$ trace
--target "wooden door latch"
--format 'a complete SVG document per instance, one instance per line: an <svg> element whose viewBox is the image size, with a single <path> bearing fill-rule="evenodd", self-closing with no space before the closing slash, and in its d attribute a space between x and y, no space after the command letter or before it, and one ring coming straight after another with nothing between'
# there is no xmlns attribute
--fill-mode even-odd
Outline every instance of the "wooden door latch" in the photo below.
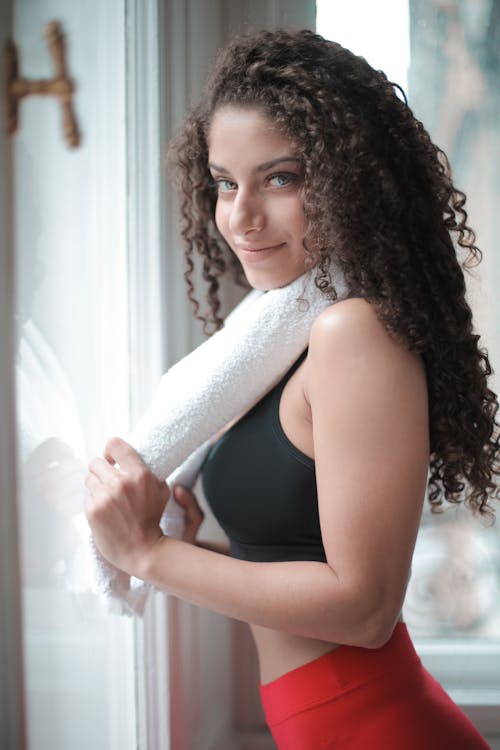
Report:
<svg viewBox="0 0 500 750"><path fill-rule="evenodd" d="M18 131L19 119L19 103L25 97L33 95L47 95L56 96L59 100L62 108L63 118L63 134L68 146L75 148L80 144L80 134L73 108L73 96L75 89L75 85L67 72L65 39L60 23L56 21L51 21L46 25L45 34L48 48L53 62L54 72L54 78L48 79L30 80L19 75L19 55L16 45L12 40L8 40L5 46L4 56L5 72L5 126L8 134L13 134Z"/></svg>

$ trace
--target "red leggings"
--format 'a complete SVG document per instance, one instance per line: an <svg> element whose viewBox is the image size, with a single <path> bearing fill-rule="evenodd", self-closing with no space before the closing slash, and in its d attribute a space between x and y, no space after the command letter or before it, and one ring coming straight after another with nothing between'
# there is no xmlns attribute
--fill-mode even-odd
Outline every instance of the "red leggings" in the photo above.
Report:
<svg viewBox="0 0 500 750"><path fill-rule="evenodd" d="M490 750L488 745L465 715L422 665L404 624L398 623L388 643L378 650L343 646L260 687L262 701L267 722L279 750Z"/></svg>

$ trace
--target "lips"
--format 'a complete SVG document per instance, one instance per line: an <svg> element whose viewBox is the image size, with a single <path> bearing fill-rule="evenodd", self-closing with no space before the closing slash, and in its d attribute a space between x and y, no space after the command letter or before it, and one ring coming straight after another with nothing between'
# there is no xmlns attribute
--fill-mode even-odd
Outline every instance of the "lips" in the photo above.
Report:
<svg viewBox="0 0 500 750"><path fill-rule="evenodd" d="M238 246L238 250L242 252L257 253L269 250L275 250L282 246L286 243L278 243L280 244L273 245L267 246L269 245L259 247L255 246Z"/></svg>

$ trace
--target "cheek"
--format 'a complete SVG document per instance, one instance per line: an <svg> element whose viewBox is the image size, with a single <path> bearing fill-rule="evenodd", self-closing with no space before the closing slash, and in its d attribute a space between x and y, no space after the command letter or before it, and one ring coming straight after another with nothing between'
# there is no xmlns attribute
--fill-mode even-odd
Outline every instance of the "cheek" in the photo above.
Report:
<svg viewBox="0 0 500 750"><path fill-rule="evenodd" d="M220 233L225 237L227 236L228 230L229 215L228 214L227 208L220 200L216 204L214 217L216 226Z"/></svg>
<svg viewBox="0 0 500 750"><path fill-rule="evenodd" d="M285 214L287 217L286 223L296 236L304 237L307 234L308 222L305 216L301 200L291 201L288 207L288 212L282 212L282 218Z"/></svg>

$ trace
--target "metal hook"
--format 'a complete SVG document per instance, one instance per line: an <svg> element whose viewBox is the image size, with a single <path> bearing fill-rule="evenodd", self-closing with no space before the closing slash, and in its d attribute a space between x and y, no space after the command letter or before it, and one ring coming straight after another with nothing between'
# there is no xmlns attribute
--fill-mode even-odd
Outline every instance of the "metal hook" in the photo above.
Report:
<svg viewBox="0 0 500 750"><path fill-rule="evenodd" d="M5 97L5 126L8 134L13 134L18 131L19 119L19 103L24 97L34 95L51 95L59 98L63 112L63 133L66 141L70 147L77 147L80 143L80 134L73 108L73 97L75 86L67 71L65 39L60 23L56 21L51 21L46 26L45 33L47 44L52 59L55 76L51 79L30 80L19 76L19 56L17 47L11 39L6 42L4 54L6 86Z"/></svg>

